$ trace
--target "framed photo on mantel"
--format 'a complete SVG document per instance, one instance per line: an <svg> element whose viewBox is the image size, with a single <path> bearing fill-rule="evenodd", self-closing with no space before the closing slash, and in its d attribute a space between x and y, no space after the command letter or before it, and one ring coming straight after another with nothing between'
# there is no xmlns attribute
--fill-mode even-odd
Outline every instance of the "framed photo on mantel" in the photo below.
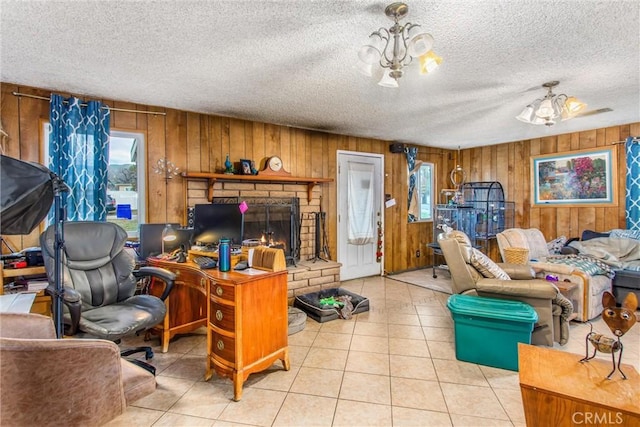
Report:
<svg viewBox="0 0 640 427"><path fill-rule="evenodd" d="M617 206L617 163L616 146L535 156L531 156L532 180L532 205L536 207L569 206Z"/></svg>
<svg viewBox="0 0 640 427"><path fill-rule="evenodd" d="M251 160L245 159L241 159L240 162L240 173L243 175L253 175L254 167L253 168L253 163Z"/></svg>

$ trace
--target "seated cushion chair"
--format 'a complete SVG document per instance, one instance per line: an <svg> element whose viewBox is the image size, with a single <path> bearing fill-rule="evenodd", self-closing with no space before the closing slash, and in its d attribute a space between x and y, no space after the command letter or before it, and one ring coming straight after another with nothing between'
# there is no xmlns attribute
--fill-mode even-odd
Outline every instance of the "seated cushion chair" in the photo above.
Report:
<svg viewBox="0 0 640 427"><path fill-rule="evenodd" d="M157 385L153 374L121 358L117 344L105 340L83 339L57 339L52 319L38 314L17 313L2 313L0 319L0 426L99 426L123 413L130 403L154 392Z"/></svg>
<svg viewBox="0 0 640 427"><path fill-rule="evenodd" d="M172 288L175 275L168 270L154 267L143 267L134 272L134 258L124 247L127 237L126 231L116 224L107 222L69 222L64 225L63 269L64 309L65 336L88 336L117 342L123 337L140 333L162 322L166 313L165 299ZM55 286L54 267L55 226L50 226L40 237L42 252L49 283L49 294ZM137 279L146 276L157 278L166 286L161 297L147 294L137 294ZM124 351L123 355L131 354L136 351L145 351L147 360L154 355L149 346L130 351ZM147 365L147 369L154 371L153 366ZM136 362L143 366L144 362Z"/></svg>
<svg viewBox="0 0 640 427"><path fill-rule="evenodd" d="M556 287L551 283L544 280L535 279L532 269L526 265L504 264L497 265L473 247L467 235L461 231L453 230L439 236L438 241L452 277L454 293L476 295L486 297L520 301L531 305L538 315L538 322L535 324L531 344L552 346L554 341L562 345L567 343L569 336L569 317L572 313L571 302L562 296ZM490 277L485 277L472 264L476 264L487 276L498 276L504 278Z"/></svg>
<svg viewBox="0 0 640 427"><path fill-rule="evenodd" d="M548 259L551 255L544 236L540 230L535 228L528 229L512 228L497 234L497 240L502 258L505 259L504 248L526 248L529 252L529 263L536 273L537 277L544 278L549 274L556 275L560 281L566 280L578 284L579 288L577 293L579 297L574 302L574 311L577 315L576 320L584 322L592 319L600 315L603 309L602 302L602 297L605 291L612 292L612 279L605 274L591 274L576 266L549 262Z"/></svg>

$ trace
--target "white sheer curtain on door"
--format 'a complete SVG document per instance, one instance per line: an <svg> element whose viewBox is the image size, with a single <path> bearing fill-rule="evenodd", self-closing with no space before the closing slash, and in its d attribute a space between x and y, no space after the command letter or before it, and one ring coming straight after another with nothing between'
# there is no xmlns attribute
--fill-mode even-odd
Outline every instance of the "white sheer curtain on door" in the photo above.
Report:
<svg viewBox="0 0 640 427"><path fill-rule="evenodd" d="M348 243L355 245L363 245L373 243L375 238L375 214L373 206L373 200L374 166L370 164L359 163L355 162L349 162L348 172L348 200L350 201L348 209Z"/></svg>

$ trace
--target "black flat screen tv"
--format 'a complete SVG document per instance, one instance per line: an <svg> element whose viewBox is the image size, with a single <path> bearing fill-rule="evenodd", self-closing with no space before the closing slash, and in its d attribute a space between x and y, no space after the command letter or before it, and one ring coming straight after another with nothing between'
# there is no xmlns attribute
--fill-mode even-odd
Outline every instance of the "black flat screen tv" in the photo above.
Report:
<svg viewBox="0 0 640 427"><path fill-rule="evenodd" d="M242 245L243 235L244 217L239 208L238 204L215 204L196 204L194 207L194 227L193 240L196 244L217 245L220 239L225 238L230 240L232 246L238 246Z"/></svg>

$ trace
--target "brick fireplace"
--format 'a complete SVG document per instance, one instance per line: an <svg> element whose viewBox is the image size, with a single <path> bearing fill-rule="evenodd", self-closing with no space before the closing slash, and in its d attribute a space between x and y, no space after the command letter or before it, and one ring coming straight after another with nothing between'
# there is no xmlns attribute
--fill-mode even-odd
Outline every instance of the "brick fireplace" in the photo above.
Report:
<svg viewBox="0 0 640 427"><path fill-rule="evenodd" d="M244 240L262 241L262 244L283 249L288 265L293 265L300 260L300 240L299 236L300 226L299 197L213 197L213 204L228 204L237 205L241 202L245 202L249 208L244 215Z"/></svg>
<svg viewBox="0 0 640 427"><path fill-rule="evenodd" d="M249 210L245 216L245 222L255 203L254 211L258 210L259 203L251 202L267 199L297 199L299 221L298 230L296 238L299 243L297 250L298 254L295 264L288 267L288 295L290 301L297 295L339 286L339 264L332 261L307 261L315 257L315 212L320 210L320 189L316 188L311 193L311 200L308 200L308 186L303 183L237 182L216 181L212 190L216 201L226 199L236 201L246 199L249 205ZM187 206L203 203L210 203L207 199L208 189L208 180L187 179Z"/></svg>

